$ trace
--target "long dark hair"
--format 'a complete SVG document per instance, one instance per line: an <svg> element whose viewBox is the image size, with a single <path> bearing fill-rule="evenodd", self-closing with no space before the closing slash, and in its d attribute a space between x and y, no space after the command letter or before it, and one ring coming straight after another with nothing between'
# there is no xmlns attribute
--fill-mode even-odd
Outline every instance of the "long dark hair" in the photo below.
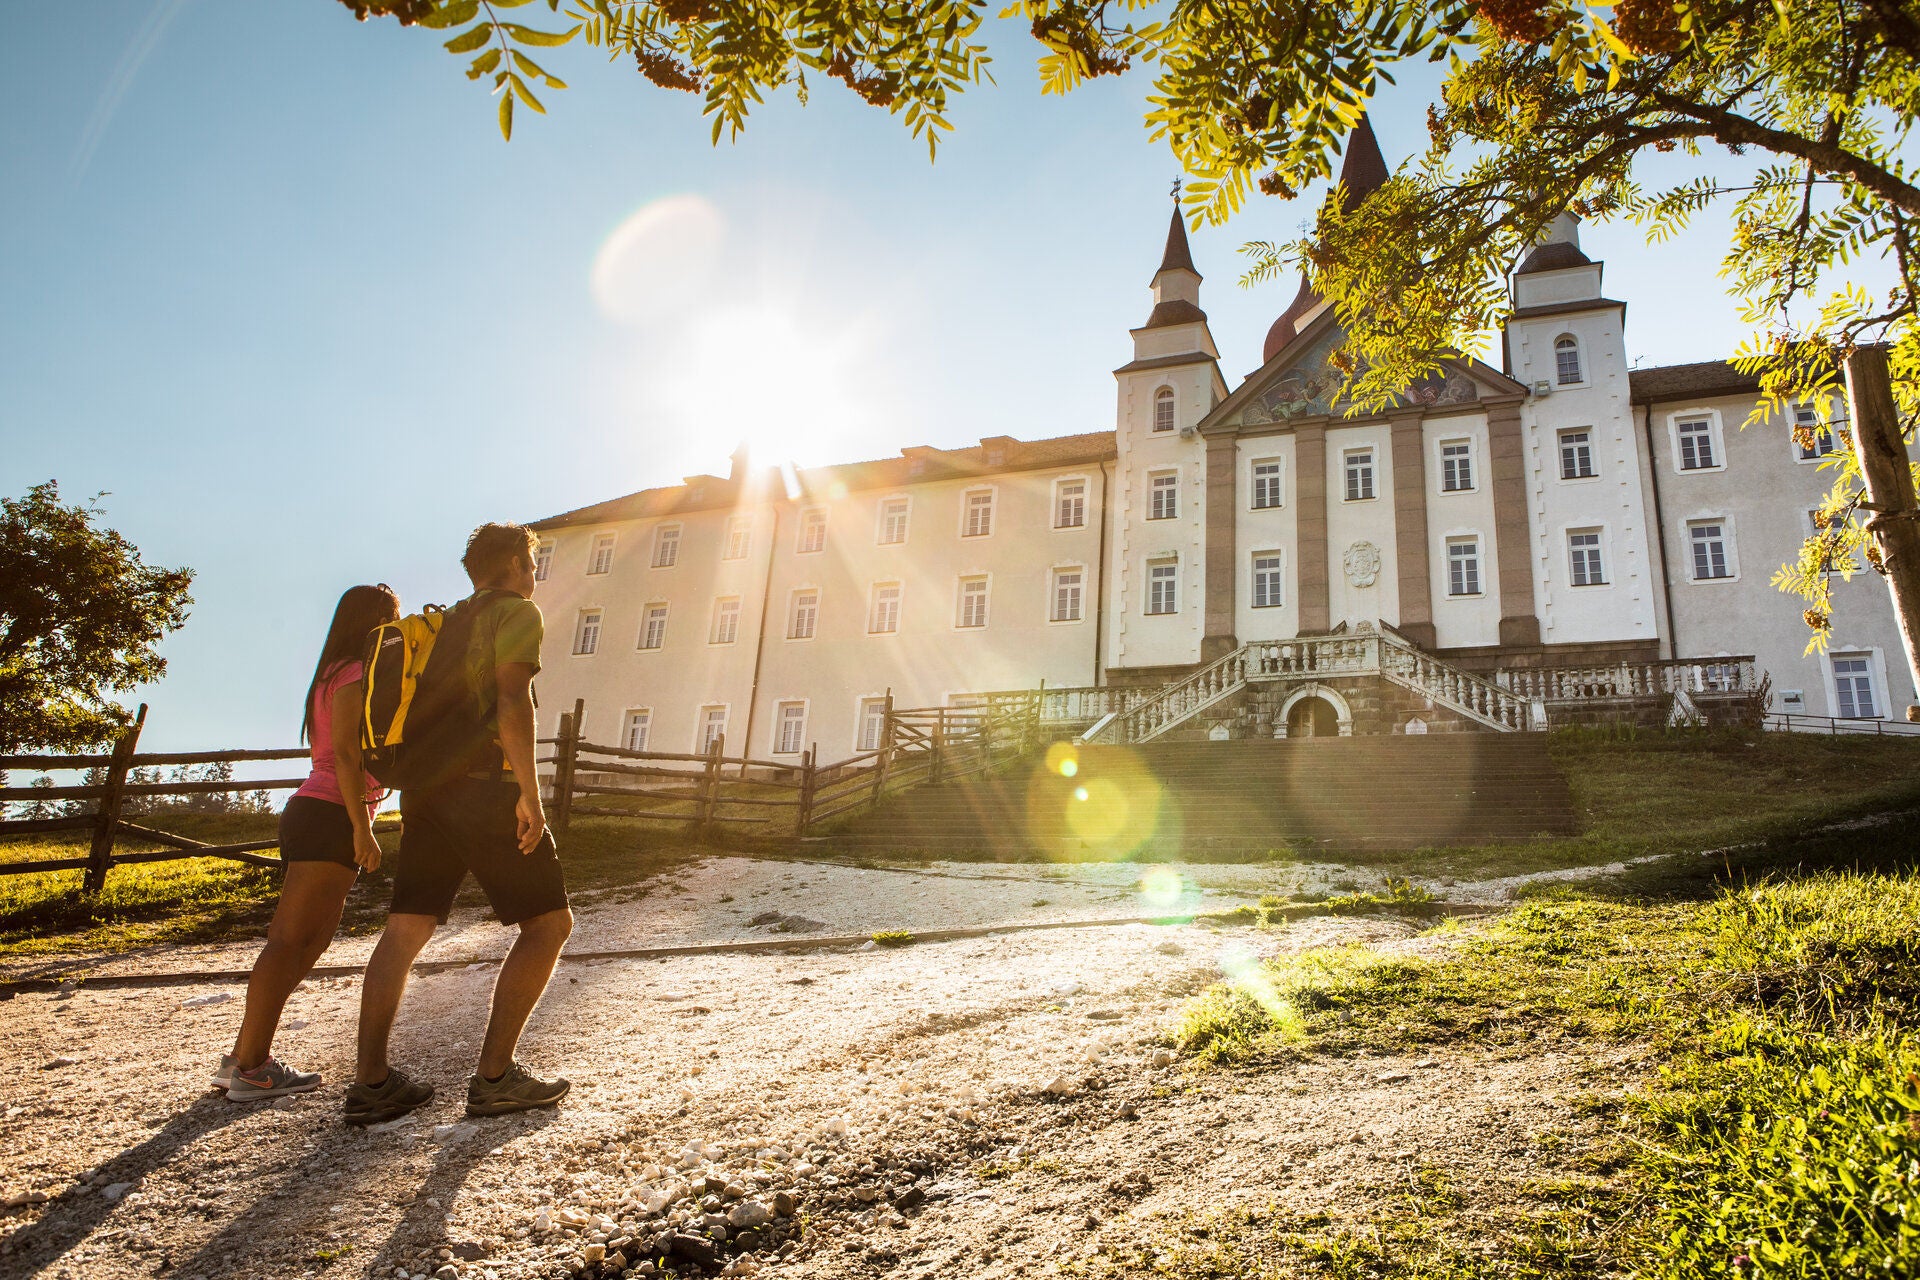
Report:
<svg viewBox="0 0 1920 1280"><path fill-rule="evenodd" d="M351 586L342 596L337 605L306 696L301 740L306 743L311 737L314 726L314 698L324 681L341 662L359 660L363 656L368 637L374 628L399 618L399 597L390 587L383 584Z"/></svg>

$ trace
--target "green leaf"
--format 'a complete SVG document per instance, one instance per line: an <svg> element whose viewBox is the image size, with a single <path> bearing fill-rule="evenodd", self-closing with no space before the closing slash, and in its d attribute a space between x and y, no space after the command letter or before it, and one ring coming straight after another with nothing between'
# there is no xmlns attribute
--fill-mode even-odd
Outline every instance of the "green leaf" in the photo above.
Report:
<svg viewBox="0 0 1920 1280"><path fill-rule="evenodd" d="M510 83L515 94L528 106L541 114L545 114L545 108L531 92L525 83L518 74L512 74L510 78Z"/></svg>
<svg viewBox="0 0 1920 1280"><path fill-rule="evenodd" d="M547 32L512 23L503 23L502 25L512 39L518 43L538 47L556 47L566 45L581 28L578 24L563 33Z"/></svg>
<svg viewBox="0 0 1920 1280"><path fill-rule="evenodd" d="M437 9L420 19L418 25L428 29L447 29L465 24L474 18L478 10L478 0L458 0L460 1Z"/></svg>
<svg viewBox="0 0 1920 1280"><path fill-rule="evenodd" d="M471 64L466 74L470 80L476 80L494 70L501 61L501 50L495 47L477 56Z"/></svg>
<svg viewBox="0 0 1920 1280"><path fill-rule="evenodd" d="M483 22L474 26L445 42L444 46L449 53L460 54L472 52L484 46L493 34L491 25Z"/></svg>
<svg viewBox="0 0 1920 1280"><path fill-rule="evenodd" d="M500 105L498 111L498 119L503 139L510 141L511 137L513 114L513 94L503 92L500 96Z"/></svg>

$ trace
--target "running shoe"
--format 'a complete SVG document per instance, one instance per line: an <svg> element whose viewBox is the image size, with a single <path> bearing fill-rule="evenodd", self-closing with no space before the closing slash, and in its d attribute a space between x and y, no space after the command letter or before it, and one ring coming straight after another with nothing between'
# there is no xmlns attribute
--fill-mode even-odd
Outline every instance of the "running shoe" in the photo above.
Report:
<svg viewBox="0 0 1920 1280"><path fill-rule="evenodd" d="M231 1083L226 1094L230 1101L243 1102L262 1100L315 1090L322 1081L319 1073L302 1072L289 1068L270 1055L256 1068L250 1070L234 1065L231 1072Z"/></svg>
<svg viewBox="0 0 1920 1280"><path fill-rule="evenodd" d="M346 1090L342 1115L347 1124L360 1127L387 1122L408 1114L428 1102L435 1094L432 1086L412 1079L398 1069L390 1067L386 1079L376 1087L353 1082Z"/></svg>
<svg viewBox="0 0 1920 1280"><path fill-rule="evenodd" d="M224 1092L231 1086L233 1074L237 1062L232 1054L222 1054L217 1068L211 1079L211 1088Z"/></svg>
<svg viewBox="0 0 1920 1280"><path fill-rule="evenodd" d="M495 1116L558 1105L570 1090L570 1082L564 1079L541 1080L516 1061L498 1080L489 1081L477 1073L470 1079L465 1113L472 1117Z"/></svg>

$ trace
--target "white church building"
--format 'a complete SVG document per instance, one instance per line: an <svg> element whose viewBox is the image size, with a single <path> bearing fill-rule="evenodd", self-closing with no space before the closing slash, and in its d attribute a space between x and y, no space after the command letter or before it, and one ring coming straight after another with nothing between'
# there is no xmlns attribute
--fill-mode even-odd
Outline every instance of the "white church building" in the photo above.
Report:
<svg viewBox="0 0 1920 1280"><path fill-rule="evenodd" d="M1217 736L1535 727L1556 700L1647 691L1769 691L1774 712L1863 719L1896 717L1915 698L1884 583L1870 571L1840 586L1829 652L1808 656L1800 602L1770 585L1776 567L1795 558L1833 476L1817 466L1830 439L1802 448L1787 420L1741 429L1758 398L1756 384L1723 361L1633 370L1624 351L1625 302L1609 298L1568 217L1517 268L1501 368L1461 359L1380 414L1347 417L1329 357L1343 337L1331 309L1306 286L1266 336L1263 366L1237 383L1224 376L1177 212L1129 360L1118 369L1114 428L1036 441L994 436L955 450L909 445L896 457L778 474L746 465L541 519L538 601L549 623L540 684L542 734L580 698L589 740L657 751L696 752L724 733L727 754L796 762L807 748L832 761L877 746L883 708L951 705L990 691L1128 690L1094 706L1117 709L1180 685L1184 715ZM1350 142L1344 177L1351 191L1385 180L1385 166L1365 125ZM1326 678L1281 680L1285 699L1224 698L1230 682L1300 674L1313 665ZM1392 674L1377 698L1363 693L1365 662ZM1500 711L1507 690L1528 709Z"/></svg>

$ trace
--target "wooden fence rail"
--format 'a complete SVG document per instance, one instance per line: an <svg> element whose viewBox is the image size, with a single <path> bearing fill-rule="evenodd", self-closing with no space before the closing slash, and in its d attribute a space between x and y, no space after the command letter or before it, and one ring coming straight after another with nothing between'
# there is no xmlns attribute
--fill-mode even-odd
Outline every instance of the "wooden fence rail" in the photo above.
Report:
<svg viewBox="0 0 1920 1280"><path fill-rule="evenodd" d="M1039 701L1004 695L983 706L897 709L888 695L877 748L824 764L814 743L793 762L727 756L724 736L715 736L703 753L658 752L594 743L583 738L584 701L562 715L555 737L539 740L552 771L547 780L550 825L562 835L576 814L681 824L697 839L724 828L751 837L805 837L833 820L874 807L893 792L978 774L1034 749L1039 740ZM134 769L308 759L309 748L143 753L136 751L148 710L144 704L108 753L30 753L0 756L0 770L98 770L99 779L76 785L0 787L0 816L10 804L91 800L93 812L0 819L0 837L83 831L92 833L85 857L0 862L0 876L84 869L83 894L98 895L112 866L211 857L267 866L280 865L273 839L212 844L129 819L127 800L296 789L305 777L258 780L186 779L158 782L132 781ZM157 850L115 852L120 839L163 845Z"/></svg>

